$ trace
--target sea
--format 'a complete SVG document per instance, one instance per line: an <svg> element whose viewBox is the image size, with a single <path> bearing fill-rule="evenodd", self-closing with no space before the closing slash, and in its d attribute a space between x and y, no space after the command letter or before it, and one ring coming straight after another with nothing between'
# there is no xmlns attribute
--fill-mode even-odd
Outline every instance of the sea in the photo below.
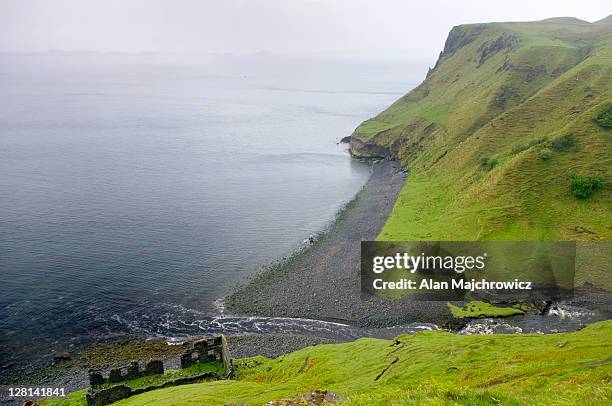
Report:
<svg viewBox="0 0 612 406"><path fill-rule="evenodd" d="M414 86L425 75L427 64L406 60L388 61L262 53L247 55L105 54L86 52L53 52L37 54L0 54L0 350L0 364L27 362L94 341L123 334L180 340L186 337L216 333L327 331L342 332L343 325L307 320L231 316L224 310L223 296L263 266L300 248L306 239L329 225L340 208L354 197L370 176L369 164L351 159L340 139L350 134L359 123L375 115Z"/></svg>

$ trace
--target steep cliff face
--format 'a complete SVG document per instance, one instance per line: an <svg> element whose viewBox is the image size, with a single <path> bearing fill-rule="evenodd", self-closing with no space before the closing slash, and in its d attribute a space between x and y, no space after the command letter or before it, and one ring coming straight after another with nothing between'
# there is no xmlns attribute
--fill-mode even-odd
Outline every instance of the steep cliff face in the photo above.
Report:
<svg viewBox="0 0 612 406"><path fill-rule="evenodd" d="M495 238L527 239L596 239L612 237L612 220L610 216L612 140L610 130L597 124L593 118L612 100L612 21L609 17L593 24L569 17L524 23L499 23L464 25L452 29L436 64L422 83L377 116L361 124L352 134L351 149L358 156L391 156L400 159L411 175L380 238L386 239ZM569 173L601 175L609 184L588 199L578 202L571 193L568 178ZM568 134L572 141L568 148L555 148L555 140Z"/></svg>

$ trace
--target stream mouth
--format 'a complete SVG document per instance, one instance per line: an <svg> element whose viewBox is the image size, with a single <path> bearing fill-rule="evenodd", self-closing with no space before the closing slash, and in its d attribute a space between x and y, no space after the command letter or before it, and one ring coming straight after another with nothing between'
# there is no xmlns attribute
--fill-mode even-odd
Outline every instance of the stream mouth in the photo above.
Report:
<svg viewBox="0 0 612 406"><path fill-rule="evenodd" d="M543 314L538 314L531 312L525 314L503 318L485 318L472 320L464 327L457 332L459 334L548 334L579 330L587 324L607 319L607 315L601 312L589 309L567 302L557 302L550 305Z"/></svg>
<svg viewBox="0 0 612 406"><path fill-rule="evenodd" d="M203 312L180 305L168 304L160 304L146 313L131 311L120 316L115 314L112 318L115 327L131 335L149 338L163 338L170 344L178 344L204 336L223 334L230 336L237 336L253 334L267 335L280 334L291 334L309 337L327 338L339 341L348 341L363 337L370 337L390 339L402 334L411 334L429 330L437 330L438 326L432 323L414 322L384 327L370 327L354 325L337 321L329 321L304 318L282 317L248 316L227 314L221 300L215 302L218 310L217 315ZM473 319L456 333L461 334L506 334L529 333L546 334L577 330L586 324L605 318L603 314L568 302L552 303L543 314L532 312L510 317ZM148 314L156 314L153 319Z"/></svg>

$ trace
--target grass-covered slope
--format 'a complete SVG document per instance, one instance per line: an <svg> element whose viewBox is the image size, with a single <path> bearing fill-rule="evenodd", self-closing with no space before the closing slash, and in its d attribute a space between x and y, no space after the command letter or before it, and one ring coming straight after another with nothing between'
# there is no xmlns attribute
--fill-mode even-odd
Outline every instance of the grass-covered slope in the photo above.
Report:
<svg viewBox="0 0 612 406"><path fill-rule="evenodd" d="M117 403L124 406L149 405L220 405L237 404L261 405L271 400L298 398L314 389L326 389L341 397L342 405L437 404L496 405L555 404L611 404L612 353L609 346L609 338L612 334L612 321L606 321L589 326L578 332L547 335L483 335L463 336L437 331L401 336L394 341L374 339L362 339L349 343L310 347L272 360L261 357L239 362L237 381L222 381L180 386L146 393ZM48 402L57 405L79 405L85 396L80 391L62 402Z"/></svg>
<svg viewBox="0 0 612 406"><path fill-rule="evenodd" d="M384 240L503 239L537 240L580 239L610 239L612 232L612 129L606 125L612 114L612 24L609 18L593 24L568 17L527 23L495 23L458 26L452 29L437 63L422 84L400 99L379 115L361 124L354 132L351 147L355 155L379 154L383 150L399 158L410 171L410 176L379 238ZM603 181L603 185L577 185L590 194L589 198L578 198L572 193L571 174Z"/></svg>

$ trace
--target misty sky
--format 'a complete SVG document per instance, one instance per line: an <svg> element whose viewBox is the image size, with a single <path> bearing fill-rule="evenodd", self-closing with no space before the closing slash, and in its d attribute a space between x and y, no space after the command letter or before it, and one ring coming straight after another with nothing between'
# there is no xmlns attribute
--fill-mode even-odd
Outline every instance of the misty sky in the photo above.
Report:
<svg viewBox="0 0 612 406"><path fill-rule="evenodd" d="M262 51L303 54L319 53L371 57L390 56L409 59L435 59L450 28L460 23L498 21L531 20L557 16L572 16L591 21L599 20L611 13L609 0L556 0L552 1L522 0L500 1L489 0L457 1L423 0L419 1L379 0L0 0L0 52L24 52L58 50L80 50L134 52L160 51L165 52L208 52L249 53Z"/></svg>

